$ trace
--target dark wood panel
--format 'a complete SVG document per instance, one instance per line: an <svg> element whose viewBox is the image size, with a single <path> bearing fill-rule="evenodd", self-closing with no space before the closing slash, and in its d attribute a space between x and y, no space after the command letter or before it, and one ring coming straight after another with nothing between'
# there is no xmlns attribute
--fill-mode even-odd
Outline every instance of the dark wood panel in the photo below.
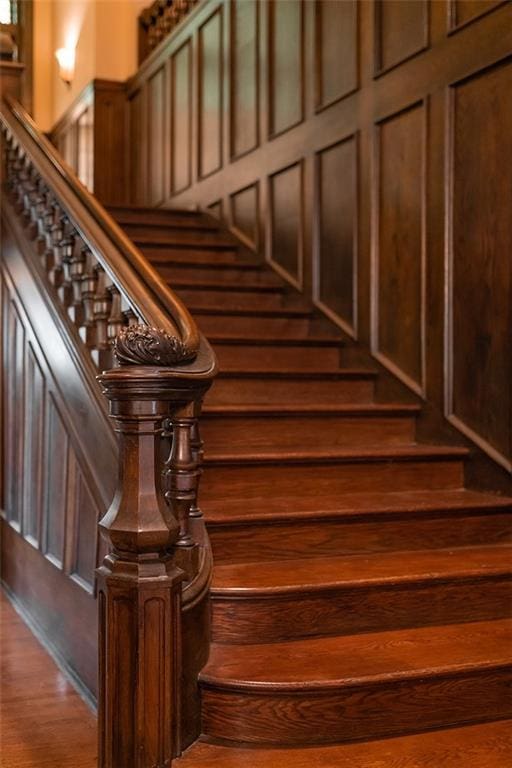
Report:
<svg viewBox="0 0 512 768"><path fill-rule="evenodd" d="M205 206L209 213L217 218L221 219L223 216L223 200L217 200Z"/></svg>
<svg viewBox="0 0 512 768"><path fill-rule="evenodd" d="M275 174L270 177L270 259L286 277L299 286L302 279L303 218L302 163L297 163Z"/></svg>
<svg viewBox="0 0 512 768"><path fill-rule="evenodd" d="M78 176L82 182L88 189L92 191L94 187L93 177L94 161L94 136L93 138L94 125L93 106L88 106L79 117L77 121L77 172Z"/></svg>
<svg viewBox="0 0 512 768"><path fill-rule="evenodd" d="M258 56L259 32L258 0L235 0L231 5L231 37L230 52L231 58L230 79L231 92L230 111L230 151L232 157L237 157L257 147L259 140L259 60Z"/></svg>
<svg viewBox="0 0 512 768"><path fill-rule="evenodd" d="M335 2L331 0L316 0L316 48L315 55L316 69L315 73L316 89L315 101L317 110L331 104L356 89L358 81L358 9L356 0L347 0Z"/></svg>
<svg viewBox="0 0 512 768"><path fill-rule="evenodd" d="M268 36L269 44L268 58L269 66L269 132L270 136L279 134L302 121L304 114L304 74L303 47L304 41L303 16L304 4L298 0L288 0L284 2L271 0L268 4L269 24Z"/></svg>
<svg viewBox="0 0 512 768"><path fill-rule="evenodd" d="M493 10L508 0L449 0L449 20L451 28L455 28L466 24Z"/></svg>
<svg viewBox="0 0 512 768"><path fill-rule="evenodd" d="M97 563L97 523L99 515L99 511L82 472L73 456L75 466L73 496L72 504L74 515L74 548L70 570L73 577L88 590L92 591L94 580L94 573Z"/></svg>
<svg viewBox="0 0 512 768"><path fill-rule="evenodd" d="M44 514L44 538L43 551L55 565L62 567L64 559L64 547L66 518L68 495L68 465L69 439L53 397L50 395L48 400L47 423L47 443L45 461L47 467L46 484L46 500Z"/></svg>
<svg viewBox="0 0 512 768"><path fill-rule="evenodd" d="M191 58L192 54L191 40L187 41L171 58L172 78L171 111L171 191L173 195L187 188L192 182L192 80Z"/></svg>
<svg viewBox="0 0 512 768"><path fill-rule="evenodd" d="M426 48L428 44L429 34L429 5L428 0L414 0L413 2L401 0L375 0L375 62L376 72L386 71Z"/></svg>
<svg viewBox="0 0 512 768"><path fill-rule="evenodd" d="M374 301L373 324L373 349L391 368L411 386L419 391L423 389L424 349L424 278L425 168L425 128L426 108L424 104L418 104L383 121L376 128L378 165L375 176L377 187L374 196L376 223L374 234L373 295Z"/></svg>
<svg viewBox="0 0 512 768"><path fill-rule="evenodd" d="M26 440L24 462L24 478L25 484L23 508L23 535L32 543L39 547L40 539L40 529L43 501L44 431L44 418L46 407L45 379L31 344L28 342L26 349L26 417L25 430Z"/></svg>
<svg viewBox="0 0 512 768"><path fill-rule="evenodd" d="M357 138L353 136L319 152L317 156L317 202L316 283L315 298L351 333L355 332L356 308L357 210L358 185L357 180Z"/></svg>
<svg viewBox="0 0 512 768"><path fill-rule="evenodd" d="M512 194L512 103L510 99L512 88L512 64L510 60L454 86L452 92L452 129L451 190L453 197L450 288L451 337L449 341L449 358L450 377L449 408L458 421L509 461L512 456L511 436L512 420L512 261L512 222L509 216L503 215L502 203Z"/></svg>
<svg viewBox="0 0 512 768"><path fill-rule="evenodd" d="M233 226L239 235L248 242L251 247L258 248L259 242L259 187L257 183L236 192L231 197L231 214Z"/></svg>
<svg viewBox="0 0 512 768"><path fill-rule="evenodd" d="M164 197L164 173L165 165L162 161L162 151L164 135L164 127L165 111L164 107L165 91L165 71L163 67L153 75L148 84L148 138L149 160L149 188L148 192L150 204L155 206L161 203Z"/></svg>
<svg viewBox="0 0 512 768"><path fill-rule="evenodd" d="M144 97L144 90L142 89L130 98L129 107L130 139L131 152L130 177L130 197L133 204L143 204L146 200L147 148L143 113L144 107L143 103Z"/></svg>
<svg viewBox="0 0 512 768"><path fill-rule="evenodd" d="M199 119L199 176L204 177L218 170L222 165L223 100L223 46L222 42L223 26L222 7L218 8L199 30L199 101L198 105Z"/></svg>
<svg viewBox="0 0 512 768"><path fill-rule="evenodd" d="M23 476L24 430L24 376L25 354L25 332L19 315L13 302L7 297L3 308L6 314L4 321L4 362L6 374L4 384L4 411L5 423L11 425L11 429L4 435L5 455L4 473L5 481L5 508L8 520L18 531L21 527L23 503L23 483L19 481Z"/></svg>

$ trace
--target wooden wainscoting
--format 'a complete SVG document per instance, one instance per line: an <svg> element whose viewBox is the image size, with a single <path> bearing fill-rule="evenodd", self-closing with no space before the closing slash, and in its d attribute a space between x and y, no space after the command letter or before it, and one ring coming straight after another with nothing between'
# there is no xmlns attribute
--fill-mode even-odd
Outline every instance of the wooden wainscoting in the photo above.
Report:
<svg viewBox="0 0 512 768"><path fill-rule="evenodd" d="M512 76L512 4L455 0L404 2L310 1L207 0L195 8L188 20L151 54L127 88L130 103L131 203L202 207L225 220L254 251L262 250L281 275L312 298L346 333L371 347L378 360L415 392L426 399L506 469L512 466L511 388L512 326L510 314L512 221L507 210L512 172L510 87Z"/></svg>
<svg viewBox="0 0 512 768"><path fill-rule="evenodd" d="M50 133L51 140L65 160L77 174L84 185L104 204L121 204L127 201L127 155L126 132L126 96L124 83L113 81L96 79L89 83L52 129Z"/></svg>
<svg viewBox="0 0 512 768"><path fill-rule="evenodd" d="M66 324L48 304L42 289L43 279L23 258L20 243L4 217L2 221L2 266L1 271L3 348L2 417L11 427L4 431L3 458L3 488L1 517L2 579L13 592L65 662L69 663L88 689L95 694L97 681L97 656L96 603L94 597L94 571L106 552L97 535L97 520L113 496L116 474L116 452L115 441L99 390L90 389L84 370L93 365L66 341Z"/></svg>

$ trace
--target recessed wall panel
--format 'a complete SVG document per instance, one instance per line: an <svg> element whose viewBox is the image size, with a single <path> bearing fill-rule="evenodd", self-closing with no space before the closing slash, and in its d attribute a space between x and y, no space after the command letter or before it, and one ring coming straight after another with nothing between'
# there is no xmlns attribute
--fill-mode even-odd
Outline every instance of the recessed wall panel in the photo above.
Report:
<svg viewBox="0 0 512 768"><path fill-rule="evenodd" d="M316 71L316 107L319 109L336 101L357 88L358 44L358 11L357 0L346 0L339 2L328 0L316 0L316 49L315 53Z"/></svg>
<svg viewBox="0 0 512 768"><path fill-rule="evenodd" d="M25 485L23 523L23 535L35 544L39 544L41 513L42 515L43 493L44 420L45 410L45 380L30 343L27 345L26 374L25 434L27 438L25 447L24 468Z"/></svg>
<svg viewBox="0 0 512 768"><path fill-rule="evenodd" d="M404 61L425 48L428 44L429 28L429 0L375 0L375 55L377 72L391 68Z"/></svg>
<svg viewBox="0 0 512 768"><path fill-rule="evenodd" d="M231 155L235 157L243 154L258 146L258 28L258 0L233 0L231 7L231 35L231 97L230 114L231 136Z"/></svg>
<svg viewBox="0 0 512 768"><path fill-rule="evenodd" d="M376 305L375 310L374 347L410 383L422 389L423 375L424 248L425 164L425 105L419 104L384 121L377 127L377 150L378 164L375 177L377 184L374 200L377 207L377 222L374 247L375 259L373 276Z"/></svg>
<svg viewBox="0 0 512 768"><path fill-rule="evenodd" d="M46 474L47 488L44 521L44 544L43 551L57 565L61 566L63 562L67 498L68 456L69 445L68 438L63 422L51 395L48 402L47 429L47 449L45 460L47 467Z"/></svg>
<svg viewBox="0 0 512 768"><path fill-rule="evenodd" d="M355 318L355 288L357 233L357 139L353 136L319 152L317 158L318 200L317 283L316 298L353 330Z"/></svg>
<svg viewBox="0 0 512 768"><path fill-rule="evenodd" d="M512 385L512 217L505 215L504 202L512 196L512 61L499 65L452 88L452 155L451 159L452 221L451 277L449 295L452 332L450 341L451 411L458 420L505 457L511 459Z"/></svg>
<svg viewBox="0 0 512 768"><path fill-rule="evenodd" d="M199 174L201 178L217 170L222 166L222 123L223 100L222 85L223 63L222 28L222 11L220 7L203 25L199 31L199 54L200 58L199 81Z"/></svg>
<svg viewBox="0 0 512 768"><path fill-rule="evenodd" d="M171 107L172 134L171 147L171 186L173 195L187 188L192 183L191 172L191 159L192 99L191 84L192 73L191 66L191 42L187 41L172 57L172 84Z"/></svg>
<svg viewBox="0 0 512 768"><path fill-rule="evenodd" d="M148 116L149 158L149 199L151 205L158 205L164 199L164 165L163 161L164 149L164 127L165 111L164 107L165 89L165 71L162 66L152 77L148 85L148 99L149 103Z"/></svg>
<svg viewBox="0 0 512 768"><path fill-rule="evenodd" d="M303 14L304 4L299 0L270 0L268 5L269 21L269 132L271 136L282 132L303 120Z"/></svg>
<svg viewBox="0 0 512 768"><path fill-rule="evenodd" d="M249 243L252 247L256 248L258 244L259 212L259 204L258 185L254 184L239 191L231 196L231 209L233 226Z"/></svg>
<svg viewBox="0 0 512 768"><path fill-rule="evenodd" d="M302 185L302 164L297 163L275 174L270 177L271 222L270 255L271 260L297 283L301 283L302 275L302 218L303 214Z"/></svg>

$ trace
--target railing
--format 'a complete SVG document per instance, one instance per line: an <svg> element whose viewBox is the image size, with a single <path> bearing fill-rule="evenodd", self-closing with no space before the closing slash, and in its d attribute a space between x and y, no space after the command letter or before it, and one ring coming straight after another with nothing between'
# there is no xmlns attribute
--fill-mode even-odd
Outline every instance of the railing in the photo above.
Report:
<svg viewBox="0 0 512 768"><path fill-rule="evenodd" d="M198 0L155 0L150 6L142 11L139 17L139 65L160 42L169 35L189 12L193 6L197 4Z"/></svg>
<svg viewBox="0 0 512 768"><path fill-rule="evenodd" d="M109 402L110 414L119 438L119 479L114 501L98 525L110 551L97 573L99 624L99 766L106 768L169 766L186 741L196 736L182 719L192 717L182 699L182 690L197 673L200 653L187 658L183 633L199 633L207 644L207 610L197 613L197 605L207 597L212 562L197 500L201 453L198 420L202 399L217 371L213 352L185 308L66 165L17 101L7 95L0 108L0 122L5 160L3 175L5 195L4 215L17 220L31 246L32 257L45 277L53 308L71 326L77 345L86 350L100 374L97 378ZM194 625L185 617L188 609L194 617Z"/></svg>

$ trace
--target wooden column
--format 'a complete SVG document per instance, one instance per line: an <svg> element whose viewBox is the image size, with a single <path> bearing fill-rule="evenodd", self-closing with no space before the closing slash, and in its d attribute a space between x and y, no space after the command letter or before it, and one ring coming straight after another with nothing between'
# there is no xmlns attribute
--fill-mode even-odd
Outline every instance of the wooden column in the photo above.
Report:
<svg viewBox="0 0 512 768"><path fill-rule="evenodd" d="M209 384L180 376L179 368L128 365L105 372L99 378L110 406L110 413L119 436L120 455L118 488L111 506L98 525L111 550L98 572L100 668L99 674L99 768L168 768L174 756L180 754L181 638L180 622L182 582L191 578L182 567L184 544L193 548L194 543L187 534L188 528L186 517L194 500L191 490L196 473L189 444L190 436L182 417L203 395ZM175 480L167 501L163 491L162 434L164 421L169 419L181 427L173 430L174 450L168 468ZM137 326L122 333L143 342L159 331Z"/></svg>

